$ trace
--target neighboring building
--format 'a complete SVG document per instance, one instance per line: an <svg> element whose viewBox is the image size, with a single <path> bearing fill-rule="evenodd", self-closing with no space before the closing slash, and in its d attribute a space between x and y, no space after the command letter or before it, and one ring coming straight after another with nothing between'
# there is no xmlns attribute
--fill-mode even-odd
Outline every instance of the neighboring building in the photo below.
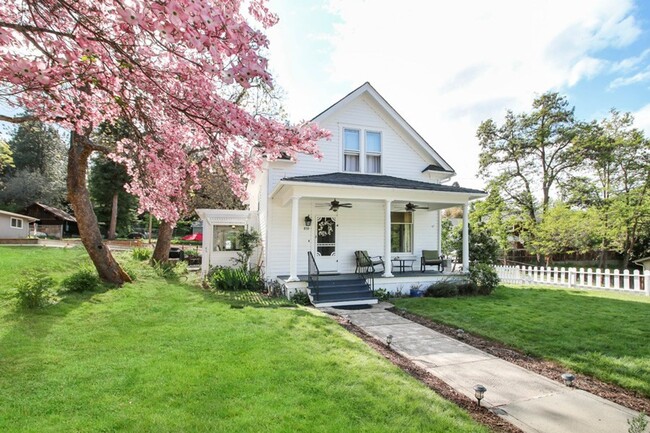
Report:
<svg viewBox="0 0 650 433"><path fill-rule="evenodd" d="M642 266L644 271L650 271L650 256L637 260L635 260L634 263L640 266Z"/></svg>
<svg viewBox="0 0 650 433"><path fill-rule="evenodd" d="M39 220L37 228L34 232L38 231L46 234L50 237L61 239L65 237L74 237L79 235L76 218L60 209L49 206L41 203L36 202L24 209L24 213Z"/></svg>
<svg viewBox="0 0 650 433"><path fill-rule="evenodd" d="M267 279L277 279L291 290L305 288L308 272L317 266L320 273L353 274L356 269L355 250L365 250L372 256L383 256L385 267L380 279L375 278L375 286L392 290L408 290L412 284L431 283L433 273L420 274L420 259L423 250L441 250L441 214L443 209L458 206L464 209L464 229L467 234L469 201L486 196L484 191L443 184L455 175L455 171L388 103L369 83L365 83L313 119L320 127L331 131L331 139L318 142L323 158L319 160L310 155L301 154L294 160L283 159L265 163L261 172L249 186L249 211L197 210L204 223L203 272L216 265L226 265L235 254L237 247L233 242L238 232L249 226L258 230L263 241L259 261ZM464 239L464 272L468 269L468 235ZM406 266L410 271L408 279L398 258L407 259Z"/></svg>
<svg viewBox="0 0 650 433"><path fill-rule="evenodd" d="M22 239L27 238L30 234L30 224L38 220L29 216L0 210L0 239Z"/></svg>

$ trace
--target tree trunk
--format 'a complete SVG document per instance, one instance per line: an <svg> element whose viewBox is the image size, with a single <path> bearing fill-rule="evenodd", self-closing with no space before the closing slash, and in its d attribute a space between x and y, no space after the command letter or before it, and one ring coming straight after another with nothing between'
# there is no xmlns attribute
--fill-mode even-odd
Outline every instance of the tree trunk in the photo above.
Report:
<svg viewBox="0 0 650 433"><path fill-rule="evenodd" d="M168 261L172 235L173 231L173 227L171 223L166 221L161 221L158 230L158 235L156 245L153 253L152 260L154 262L164 262Z"/></svg>
<svg viewBox="0 0 650 433"><path fill-rule="evenodd" d="M86 177L89 157L93 151L89 145L82 142L75 132L71 132L70 143L68 154L68 168L67 179L68 199L74 211L81 239L100 277L103 281L119 285L132 280L122 269L112 256L109 249L103 243L96 216L93 209L86 183Z"/></svg>
<svg viewBox="0 0 650 433"><path fill-rule="evenodd" d="M110 218L109 230L107 236L108 240L114 240L116 237L116 226L117 222L118 204L118 199L119 197L118 192L115 192L112 199L111 220Z"/></svg>

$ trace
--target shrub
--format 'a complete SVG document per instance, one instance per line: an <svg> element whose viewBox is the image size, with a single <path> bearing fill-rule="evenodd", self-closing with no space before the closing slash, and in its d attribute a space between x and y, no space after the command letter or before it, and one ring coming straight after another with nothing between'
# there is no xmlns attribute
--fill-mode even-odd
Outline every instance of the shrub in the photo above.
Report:
<svg viewBox="0 0 650 433"><path fill-rule="evenodd" d="M374 296L380 301L388 301L390 297L390 294L387 289L381 288L378 289L374 291Z"/></svg>
<svg viewBox="0 0 650 433"><path fill-rule="evenodd" d="M144 261L151 259L152 253L151 249L147 248L134 248L132 251L132 255L135 260Z"/></svg>
<svg viewBox="0 0 650 433"><path fill-rule="evenodd" d="M298 305L300 305L307 306L311 304L308 294L304 292L300 291L298 291L291 296L290 301Z"/></svg>
<svg viewBox="0 0 650 433"><path fill-rule="evenodd" d="M264 288L264 282L258 270L248 270L244 268L215 267L211 269L206 278L210 286L216 290L227 291L236 291L245 290L261 292Z"/></svg>
<svg viewBox="0 0 650 433"><path fill-rule="evenodd" d="M427 288L424 294L425 297L434 297L438 298L449 297L453 297L458 296L459 292L457 284L451 281L445 280L438 282L431 285Z"/></svg>
<svg viewBox="0 0 650 433"><path fill-rule="evenodd" d="M166 261L162 262L158 261L154 261L153 268L157 275L164 278L177 278L186 275L188 272L188 267L186 262L179 261L177 262Z"/></svg>
<svg viewBox="0 0 650 433"><path fill-rule="evenodd" d="M478 293L484 295L489 295L499 283L500 281L495 269L491 265L484 263L477 263L470 266L470 280L477 288Z"/></svg>
<svg viewBox="0 0 650 433"><path fill-rule="evenodd" d="M66 291L75 292L91 291L97 289L100 284L100 280L96 272L88 268L83 268L63 280L62 285Z"/></svg>
<svg viewBox="0 0 650 433"><path fill-rule="evenodd" d="M43 274L31 276L20 279L17 285L17 297L21 306L27 308L33 309L43 307L52 302L54 298L54 295L52 289L54 282L52 278Z"/></svg>
<svg viewBox="0 0 650 433"><path fill-rule="evenodd" d="M478 295L478 288L474 283L470 281L466 281L461 283L457 285L459 295L464 296Z"/></svg>

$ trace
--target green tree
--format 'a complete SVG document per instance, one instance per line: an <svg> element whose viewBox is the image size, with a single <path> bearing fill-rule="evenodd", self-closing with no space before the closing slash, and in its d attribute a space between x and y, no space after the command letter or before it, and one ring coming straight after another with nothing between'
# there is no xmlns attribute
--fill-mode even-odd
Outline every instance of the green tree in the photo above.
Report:
<svg viewBox="0 0 650 433"><path fill-rule="evenodd" d="M572 202L597 208L601 219L601 266L606 266L608 250L613 250L623 254L626 268L640 236L644 236L650 223L650 143L641 131L633 127L633 117L628 113L623 114L613 109L608 117L600 121L583 126L578 142L578 150L583 162L583 175L563 185L564 195L572 198Z"/></svg>
<svg viewBox="0 0 650 433"><path fill-rule="evenodd" d="M503 124L499 126L491 119L484 121L478 128L477 135L481 149L479 157L479 175L489 181L489 189L496 189L503 197L511 214L520 216L522 220L518 225L526 229L533 229L549 205L553 188L563 179L567 177L571 169L580 165L573 145L579 126L574 117L574 110L565 98L556 93L548 92L534 99L531 112L516 114L508 110Z"/></svg>
<svg viewBox="0 0 650 433"><path fill-rule="evenodd" d="M107 225L107 239L114 239L117 233L126 236L131 230L132 225L135 221L138 202L137 198L126 191L124 186L130 180L125 168L104 156L100 155L93 160L89 177L89 189L95 213L100 224Z"/></svg>
<svg viewBox="0 0 650 433"><path fill-rule="evenodd" d="M470 225L474 227L485 227L497 243L504 265L506 262L507 254L511 247L512 241L514 234L514 229L518 224L519 216L511 211L501 194L499 188L496 184L492 184L488 185L488 196L483 200L472 203L469 219Z"/></svg>
<svg viewBox="0 0 650 433"><path fill-rule="evenodd" d="M4 189L0 193L0 201L17 210L37 201L58 207L64 206L66 201L65 169L66 165L66 147L55 128L38 121L28 121L19 125L9 142L9 149L13 157L13 169L6 170Z"/></svg>
<svg viewBox="0 0 650 433"><path fill-rule="evenodd" d="M0 139L0 175L2 174L9 168L15 167L13 160L13 153L10 148L8 144L4 141Z"/></svg>
<svg viewBox="0 0 650 433"><path fill-rule="evenodd" d="M474 226L470 225L469 230L469 259L470 263L478 263L497 264L500 253L499 246L488 228L482 225ZM462 261L463 257L462 238L462 225L458 225L452 229L452 235L454 250L456 250L458 260Z"/></svg>

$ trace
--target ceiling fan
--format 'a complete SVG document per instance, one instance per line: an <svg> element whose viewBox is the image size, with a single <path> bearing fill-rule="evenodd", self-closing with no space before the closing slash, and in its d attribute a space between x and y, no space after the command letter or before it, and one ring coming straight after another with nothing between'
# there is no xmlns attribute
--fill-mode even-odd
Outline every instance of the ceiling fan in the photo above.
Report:
<svg viewBox="0 0 650 433"><path fill-rule="evenodd" d="M413 212L418 209L430 209L427 207L421 206L414 204L411 202L410 202L406 204L405 208L407 212Z"/></svg>
<svg viewBox="0 0 650 433"><path fill-rule="evenodd" d="M351 208L353 204L349 203L341 203L337 200L335 199L328 203L322 203L315 205L320 207L325 206L329 206L329 210L335 212L341 207L347 208Z"/></svg>

